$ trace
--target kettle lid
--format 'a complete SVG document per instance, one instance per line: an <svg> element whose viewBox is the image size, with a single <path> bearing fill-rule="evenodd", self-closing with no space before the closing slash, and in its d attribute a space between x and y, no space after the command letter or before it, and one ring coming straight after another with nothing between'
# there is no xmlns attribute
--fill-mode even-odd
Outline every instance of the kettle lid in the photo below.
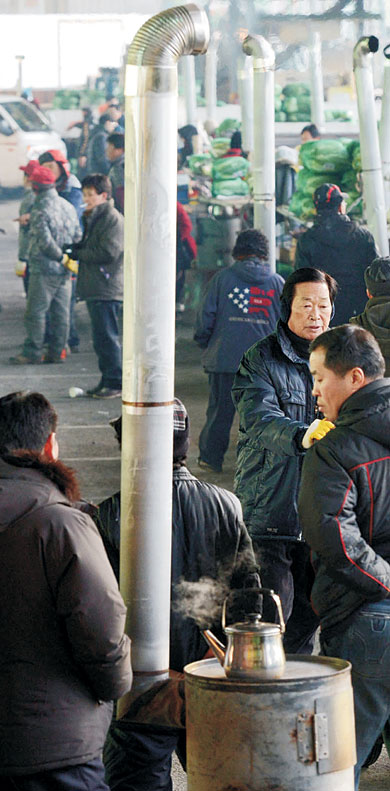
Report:
<svg viewBox="0 0 390 791"><path fill-rule="evenodd" d="M281 632L280 624L265 622L261 621L261 616L258 615L245 621L239 622L225 627L224 630L226 634L238 634L242 633L267 636L277 634Z"/></svg>

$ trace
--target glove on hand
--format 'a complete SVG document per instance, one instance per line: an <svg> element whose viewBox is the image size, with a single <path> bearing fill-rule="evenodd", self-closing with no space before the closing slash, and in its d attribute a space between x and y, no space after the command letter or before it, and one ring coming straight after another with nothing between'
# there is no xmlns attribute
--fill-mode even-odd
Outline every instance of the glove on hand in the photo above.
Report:
<svg viewBox="0 0 390 791"><path fill-rule="evenodd" d="M306 450L313 445L314 441L322 439L330 430L335 428L334 424L330 421L325 418L323 420L315 419L306 431L302 439L302 445Z"/></svg>

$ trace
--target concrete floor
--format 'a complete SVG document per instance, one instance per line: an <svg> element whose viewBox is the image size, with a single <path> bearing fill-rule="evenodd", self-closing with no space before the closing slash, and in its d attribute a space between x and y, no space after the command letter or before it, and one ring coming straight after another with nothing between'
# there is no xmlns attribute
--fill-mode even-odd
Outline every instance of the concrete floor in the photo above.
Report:
<svg viewBox="0 0 390 791"><path fill-rule="evenodd" d="M59 428L58 433L61 459L77 471L83 496L90 501L98 502L119 488L120 474L120 460L118 447L108 420L120 413L120 399L105 402L85 397L71 399L68 394L69 387L78 386L85 390L99 380L99 373L92 347L87 313L84 303L77 305L76 314L81 340L81 354L69 356L64 365L15 367L9 364L8 357L18 352L24 337L23 318L25 303L22 281L14 275L14 266L17 259L17 225L12 219L17 217L20 198L0 198L0 226L6 233L0 235L0 301L2 308L0 315L0 396L18 389L32 389L42 391L57 409L59 416ZM196 468L197 438L203 423L207 399L207 379L200 365L200 352L192 341L192 317L184 314L177 326L176 367L176 393L186 404L191 420L191 442L188 465L198 477L206 477L209 481L231 489L233 484L237 424L233 428L230 446L221 475L204 475ZM390 762L384 752L380 760L363 775L359 791L390 791ZM175 760L173 771L174 791L186 791L186 777Z"/></svg>

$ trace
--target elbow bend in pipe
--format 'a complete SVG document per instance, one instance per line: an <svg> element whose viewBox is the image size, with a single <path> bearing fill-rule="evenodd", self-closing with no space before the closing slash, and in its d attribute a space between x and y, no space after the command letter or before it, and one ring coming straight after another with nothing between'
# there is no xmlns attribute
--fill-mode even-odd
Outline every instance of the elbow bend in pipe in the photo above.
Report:
<svg viewBox="0 0 390 791"><path fill-rule="evenodd" d="M243 42L242 48L245 54L254 56L254 62L253 64L255 68L260 68L264 71L269 71L275 68L275 54L273 49L267 40L262 35L248 35Z"/></svg>
<svg viewBox="0 0 390 791"><path fill-rule="evenodd" d="M208 20L206 12L193 3L188 5L171 8L152 17L142 26L135 36L128 52L128 64L142 66L172 66L182 55L199 54L206 52L209 41L210 33Z"/></svg>
<svg viewBox="0 0 390 791"><path fill-rule="evenodd" d="M359 39L354 48L353 53L353 68L364 67L368 65L367 56L378 51L379 45L379 39L375 36L364 36Z"/></svg>

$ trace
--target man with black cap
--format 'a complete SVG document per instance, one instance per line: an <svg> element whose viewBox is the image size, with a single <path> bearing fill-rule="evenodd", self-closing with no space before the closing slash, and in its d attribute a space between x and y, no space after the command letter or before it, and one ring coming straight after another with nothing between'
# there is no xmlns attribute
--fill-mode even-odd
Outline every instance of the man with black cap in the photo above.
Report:
<svg viewBox="0 0 390 791"><path fill-rule="evenodd" d="M57 363L62 362L61 354L68 336L71 289L70 272L66 265L69 259L62 251L63 247L79 240L81 236L81 232L76 212L72 205L59 196L55 188L55 177L52 171L44 166L38 164L31 174L31 179L36 198L31 210L28 255L30 274L25 320L26 336L22 353L10 358L11 363L20 365L44 362L49 363ZM49 310L52 330L48 352L43 356L43 350L46 316Z"/></svg>
<svg viewBox="0 0 390 791"><path fill-rule="evenodd" d="M296 251L295 268L306 267L318 267L336 279L340 289L335 305L335 314L333 324L347 323L351 316L355 316L363 311L366 300L364 277L364 271L377 254L374 238L368 230L359 226L346 215L345 196L336 184L324 183L314 191L314 199L317 215L314 225L299 237Z"/></svg>
<svg viewBox="0 0 390 791"><path fill-rule="evenodd" d="M382 258L376 258L366 270L364 274L368 301L362 314L351 318L350 322L366 329L375 337L380 347L386 365L385 376L390 377L390 257L384 257Z"/></svg>
<svg viewBox="0 0 390 791"><path fill-rule="evenodd" d="M264 587L274 589L280 596L287 626L284 641L286 653L311 653L318 620L310 605L310 587L313 580L308 547L302 539L302 531L297 512L298 489L304 456L316 429L325 432L331 427L318 420L315 400L312 395L312 379L309 367L309 343L328 328L338 284L333 278L318 269L306 268L292 273L285 282L281 297L281 317L274 332L254 344L244 355L234 381L232 394L240 419L235 490L242 504L245 523L251 536L260 567ZM274 621L274 607L264 600L264 614L265 621Z"/></svg>
<svg viewBox="0 0 390 791"><path fill-rule="evenodd" d="M280 275L271 272L268 260L268 239L257 229L244 230L238 235L232 254L235 259L233 265L218 272L211 280L204 297L198 313L194 339L203 350L202 362L208 375L210 392L205 424L199 438L199 453L198 465L203 469L221 473L224 455L228 447L230 432L235 412L231 394L234 377L243 353L258 340L273 331L280 314L280 296L284 281Z"/></svg>
<svg viewBox="0 0 390 791"><path fill-rule="evenodd" d="M189 417L184 404L175 397L173 419L172 556L171 584L172 590L170 625L170 668L176 680L180 679L185 664L205 658L207 647L198 624L192 618L194 596L198 596L196 610L200 611L199 596L209 608L214 592L223 591L222 600L230 591L259 584L251 541L243 521L240 503L233 494L221 488L199 480L191 474L186 465L189 442ZM184 760L185 750L185 736L184 721L172 722L172 712L183 713L183 700L178 697L175 707L174 692L161 696L158 688L136 699L126 715L111 725L104 752L107 782L113 790L171 791L171 756L175 749ZM115 573L119 576L120 516L120 491L99 505L97 524ZM216 595L210 620L217 631L220 624L221 603ZM242 619L241 605L249 606L247 592L233 615L233 621ZM121 440L121 417L113 422L119 443ZM182 605L187 596L187 607Z"/></svg>

